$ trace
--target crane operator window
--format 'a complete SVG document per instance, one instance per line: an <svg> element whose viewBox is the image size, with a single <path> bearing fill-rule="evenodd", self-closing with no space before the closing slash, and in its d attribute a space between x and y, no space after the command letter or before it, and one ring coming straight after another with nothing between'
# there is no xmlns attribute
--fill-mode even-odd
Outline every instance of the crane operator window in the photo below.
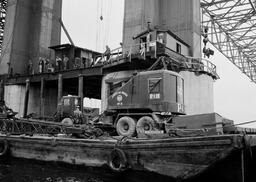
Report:
<svg viewBox="0 0 256 182"><path fill-rule="evenodd" d="M151 78L148 80L148 84L149 98L152 99L160 99L160 84L162 79L160 78Z"/></svg>
<svg viewBox="0 0 256 182"><path fill-rule="evenodd" d="M67 98L66 97L63 101L64 106L66 106L70 105L70 100Z"/></svg>

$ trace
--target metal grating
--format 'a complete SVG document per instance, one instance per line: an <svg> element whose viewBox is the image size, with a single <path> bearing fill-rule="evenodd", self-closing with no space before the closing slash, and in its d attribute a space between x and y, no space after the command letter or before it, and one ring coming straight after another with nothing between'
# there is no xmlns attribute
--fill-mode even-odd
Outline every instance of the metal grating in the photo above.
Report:
<svg viewBox="0 0 256 182"><path fill-rule="evenodd" d="M2 47L4 34L5 18L6 18L7 2L7 0L0 0L0 56L2 52Z"/></svg>
<svg viewBox="0 0 256 182"><path fill-rule="evenodd" d="M256 0L201 0L202 16L202 27L208 27L208 37L210 42L225 56L245 74L256 84L256 7Z"/></svg>

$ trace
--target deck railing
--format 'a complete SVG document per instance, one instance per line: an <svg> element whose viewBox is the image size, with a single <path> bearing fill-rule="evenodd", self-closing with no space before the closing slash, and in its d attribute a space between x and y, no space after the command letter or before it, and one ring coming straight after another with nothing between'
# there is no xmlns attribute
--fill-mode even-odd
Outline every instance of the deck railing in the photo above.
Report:
<svg viewBox="0 0 256 182"><path fill-rule="evenodd" d="M111 50L109 55L102 54L102 55L94 59L90 65L85 67L77 67L66 70L68 71L76 69L80 69L97 66L98 65L103 65L110 64L114 62L118 62L121 60L127 59L131 60L131 59L133 55L140 56L146 60L146 56L151 55L149 56L154 56L156 58L159 56L165 56L171 58L172 61L175 61L175 65L178 65L181 69L185 69L196 72L199 71L207 73L215 78L219 78L216 71L216 66L208 60L203 58L197 58L185 56L176 52L165 45L157 41L150 41L152 42L141 43L129 46L124 47L124 46L116 48L112 50ZM54 72L57 72L61 70L59 70L54 70ZM170 62L171 65L174 62Z"/></svg>
<svg viewBox="0 0 256 182"><path fill-rule="evenodd" d="M110 59L120 58L124 58L129 57L133 54L142 54L140 55L145 56L147 52L151 52L154 51L156 56L156 50L157 52L156 45L156 41L150 41L152 42L136 44L131 46L128 46L124 47L124 46L116 48L116 49L111 50L111 54Z"/></svg>
<svg viewBox="0 0 256 182"><path fill-rule="evenodd" d="M216 70L216 65L215 65L211 62L208 60L204 58L200 58L190 57L186 56L185 62L184 62L187 68L192 69L196 71L202 71L207 73L213 76L218 79L219 77Z"/></svg>
<svg viewBox="0 0 256 182"><path fill-rule="evenodd" d="M125 58L129 58L133 55L135 54L139 54L143 57L145 58L147 52L153 53L156 58L159 52L158 52L161 48L162 51L164 49L172 52L174 54L169 54L167 53L168 56L173 56L178 59L177 62L180 62L181 66L192 71L199 71L207 73L215 78L219 78L216 71L216 67L213 63L208 60L204 58L197 58L193 57L185 56L176 52L165 46L165 44L162 44L156 41L150 41L152 42L136 44L131 46L121 47L111 50L110 60L107 60L103 57L101 58L104 59L104 64L111 63L113 59L114 60L119 60ZM160 49L159 48L158 45L162 45Z"/></svg>

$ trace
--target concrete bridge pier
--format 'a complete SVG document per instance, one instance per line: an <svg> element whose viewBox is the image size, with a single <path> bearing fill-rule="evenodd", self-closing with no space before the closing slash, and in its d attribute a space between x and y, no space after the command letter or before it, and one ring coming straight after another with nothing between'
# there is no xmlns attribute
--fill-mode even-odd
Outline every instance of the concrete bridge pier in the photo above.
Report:
<svg viewBox="0 0 256 182"><path fill-rule="evenodd" d="M48 117L53 116L53 115L56 111L57 105L57 89L56 82L45 82L45 84L43 92L43 100L41 97L42 92L41 89L41 84L39 83L32 83L31 81L29 88L29 93L27 97L28 101L27 102L27 115L32 114L36 114L37 117L44 116L44 117ZM18 117L23 117L25 113L24 111L26 91L26 85L22 84L23 85L5 85L5 91L4 95L5 101L7 106L11 108L16 112L18 112Z"/></svg>
<svg viewBox="0 0 256 182"><path fill-rule="evenodd" d="M39 58L49 59L53 59L54 55L52 51L48 47L60 44L61 32L61 26L58 19L61 18L62 8L62 0L8 0L4 36L0 66L0 75L9 75L9 77L16 75L28 75L29 71L29 66L32 66L33 72L38 73L38 68ZM44 92L40 94L40 83L35 83L31 82L29 92L27 107L27 114L33 113L37 113L49 115L56 110L52 108L56 108L57 88L54 84L49 83L49 86L45 85ZM23 116L24 112L25 85L20 83L15 85L15 84L5 86L4 98L8 106L18 113L19 111L19 117ZM46 106L44 112L42 108L43 103L41 99L41 95L45 95L44 101Z"/></svg>
<svg viewBox="0 0 256 182"><path fill-rule="evenodd" d="M123 29L123 47L130 47L136 43L132 38L148 28L147 22L150 22L150 28L152 29L157 27L161 29L167 29L171 31L189 45L190 49L189 52L189 56L199 58L201 58L201 43L200 10L200 0L125 0L124 22ZM184 97L186 108L186 114L196 114L212 112L214 111L213 104L213 80L211 76L203 73L199 75L189 71L183 71L179 73L184 77L184 86L185 92Z"/></svg>

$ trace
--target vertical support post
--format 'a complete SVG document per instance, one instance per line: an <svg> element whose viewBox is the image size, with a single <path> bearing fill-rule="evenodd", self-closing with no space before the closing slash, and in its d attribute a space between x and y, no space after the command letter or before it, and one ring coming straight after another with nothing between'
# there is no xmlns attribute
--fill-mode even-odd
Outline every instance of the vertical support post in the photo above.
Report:
<svg viewBox="0 0 256 182"><path fill-rule="evenodd" d="M0 80L0 101L4 101L4 80Z"/></svg>
<svg viewBox="0 0 256 182"><path fill-rule="evenodd" d="M41 78L41 82L40 93L40 118L43 118L44 116L44 94L45 82L44 78Z"/></svg>
<svg viewBox="0 0 256 182"><path fill-rule="evenodd" d="M27 78L26 82L25 95L24 100L24 104L23 117L26 118L27 116L28 105L29 97L30 82L29 78L28 80Z"/></svg>
<svg viewBox="0 0 256 182"><path fill-rule="evenodd" d="M78 95L81 99L81 106L80 106L82 113L83 111L83 97L84 99L83 90L83 84L84 80L82 75L79 75L78 82L79 82L78 85L79 85L78 90Z"/></svg>
<svg viewBox="0 0 256 182"><path fill-rule="evenodd" d="M58 103L59 103L62 97L63 93L63 78L62 74L59 74L58 81Z"/></svg>
<svg viewBox="0 0 256 182"><path fill-rule="evenodd" d="M244 157L244 150L241 150L241 179L242 177L241 182L245 182L245 171L244 162L245 164Z"/></svg>

